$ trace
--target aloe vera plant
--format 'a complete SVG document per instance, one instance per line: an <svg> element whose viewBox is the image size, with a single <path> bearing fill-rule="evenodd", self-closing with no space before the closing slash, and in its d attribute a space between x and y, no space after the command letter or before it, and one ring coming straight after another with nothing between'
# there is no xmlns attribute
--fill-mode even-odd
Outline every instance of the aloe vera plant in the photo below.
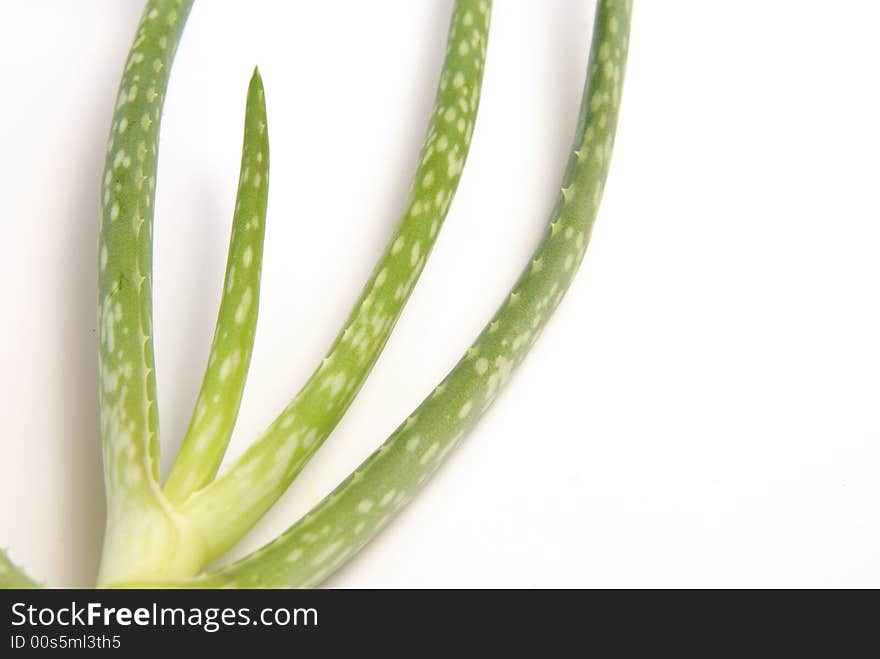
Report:
<svg viewBox="0 0 880 659"><path fill-rule="evenodd" d="M433 112L404 213L340 333L307 384L241 458L216 476L236 419L254 339L267 196L269 157L265 98L259 72L255 72L248 93L241 170L224 286L216 329L201 390L181 449L164 486L157 475L158 427L152 342L151 291L152 220L161 107L173 58L192 0L149 0L124 72L111 132L103 190L99 273L99 329L101 368L101 406L108 516L99 582L104 585L143 585L181 587L297 587L317 585L364 546L417 492L492 403L533 344L566 291L584 255L609 169L624 76L632 1L598 1L588 71L573 153L546 233L502 306L445 379L370 457L319 504L273 542L227 567L205 572L203 567L226 552L274 503L338 423L375 363L424 265L446 215L463 168L476 119L488 37L490 3L485 0L457 0L450 25L448 45ZM15 588L35 585L0 552L0 584Z"/></svg>

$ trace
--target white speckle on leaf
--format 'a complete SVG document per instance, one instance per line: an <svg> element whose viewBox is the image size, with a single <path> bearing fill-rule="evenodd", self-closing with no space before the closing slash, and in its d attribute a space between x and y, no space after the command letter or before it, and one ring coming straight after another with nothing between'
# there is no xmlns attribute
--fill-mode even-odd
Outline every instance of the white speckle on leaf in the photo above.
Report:
<svg viewBox="0 0 880 659"><path fill-rule="evenodd" d="M245 291L239 304L235 312L235 323L239 325L243 325L247 317L248 311L252 302L253 295L251 287L248 287Z"/></svg>
<svg viewBox="0 0 880 659"><path fill-rule="evenodd" d="M437 452L439 449L439 442L434 442L424 453L419 461L421 465L426 465Z"/></svg>

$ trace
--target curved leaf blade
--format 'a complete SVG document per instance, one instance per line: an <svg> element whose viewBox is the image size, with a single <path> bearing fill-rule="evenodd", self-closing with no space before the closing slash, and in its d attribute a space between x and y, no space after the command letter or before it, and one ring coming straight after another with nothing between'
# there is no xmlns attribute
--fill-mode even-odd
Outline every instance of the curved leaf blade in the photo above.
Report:
<svg viewBox="0 0 880 659"><path fill-rule="evenodd" d="M172 62L192 5L192 0L149 0L146 4L122 75L108 146L102 189L98 274L98 319L101 428L107 508L107 522L99 579L100 583L148 574L193 573L189 565L196 559L180 549L180 520L162 495L158 484L158 419L153 339L152 298L152 238L160 120Z"/></svg>

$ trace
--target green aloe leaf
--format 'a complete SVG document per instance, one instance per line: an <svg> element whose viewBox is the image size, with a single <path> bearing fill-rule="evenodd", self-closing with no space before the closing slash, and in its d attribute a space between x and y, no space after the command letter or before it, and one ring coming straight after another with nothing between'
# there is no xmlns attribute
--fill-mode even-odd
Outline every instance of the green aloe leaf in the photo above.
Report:
<svg viewBox="0 0 880 659"><path fill-rule="evenodd" d="M102 189L99 258L98 334L99 338L101 426L107 506L107 522L100 578L103 582L118 575L162 573L179 560L188 563L195 559L178 550L182 539L179 521L161 494L158 482L158 420L153 339L152 298L152 238L160 120L172 62L193 0L151 0L146 4L123 72L111 128ZM144 536L166 546L160 551L148 551L152 542L144 543ZM167 538L177 539L169 545Z"/></svg>
<svg viewBox="0 0 880 659"><path fill-rule="evenodd" d="M221 302L207 368L190 423L177 457L164 487L165 494L173 502L180 502L211 481L220 465L233 430L240 406L253 348L258 312L260 283L268 192L269 150L264 90L259 73L256 69L249 86L238 191Z"/></svg>
<svg viewBox="0 0 880 659"><path fill-rule="evenodd" d="M448 210L464 166L476 119L488 37L490 3L485 0L457 0L451 21L447 50L431 121L415 174L405 211L356 304L323 361L292 402L234 465L183 503L180 510L195 525L208 544L207 556L209 560L221 555L244 535L281 495L340 420L362 385L384 346L424 266Z"/></svg>
<svg viewBox="0 0 880 659"><path fill-rule="evenodd" d="M533 344L569 286L584 255L606 181L615 134L625 69L632 0L600 0L597 7L589 66L574 148L558 201L551 215L547 232L504 303L454 369L385 443L315 508L280 537L242 560L189 583L200 587L304 587L318 584L377 534L417 492L492 403Z"/></svg>

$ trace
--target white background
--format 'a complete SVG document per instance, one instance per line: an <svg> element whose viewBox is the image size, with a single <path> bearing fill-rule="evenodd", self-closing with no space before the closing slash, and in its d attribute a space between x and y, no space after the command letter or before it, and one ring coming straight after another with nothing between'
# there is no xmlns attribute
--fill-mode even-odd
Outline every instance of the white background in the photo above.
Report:
<svg viewBox="0 0 880 659"><path fill-rule="evenodd" d="M879 87L880 7L868 2L637 0L624 105L610 179L587 259L570 293L504 395L429 486L375 542L327 583L332 586L880 586L880 313ZM213 331L237 177L246 84L259 63L267 89L272 166L261 314L248 388L230 455L238 454L305 381L348 312L399 214L432 104L451 1L305 2L207 0L195 6L173 71L162 130L156 233L156 310L163 462L166 468L188 420ZM98 189L115 90L142 3L134 0L43 0L9 3L0 30L0 197L2 204L0 343L0 540L31 573L56 585L89 584L95 575L103 518L97 411L95 308ZM378 365L346 417L280 503L235 554L255 548L292 523L366 456L444 375L502 299L541 234L568 155L583 79L594 3L584 0L497 0L480 116L458 195L424 274Z"/></svg>

